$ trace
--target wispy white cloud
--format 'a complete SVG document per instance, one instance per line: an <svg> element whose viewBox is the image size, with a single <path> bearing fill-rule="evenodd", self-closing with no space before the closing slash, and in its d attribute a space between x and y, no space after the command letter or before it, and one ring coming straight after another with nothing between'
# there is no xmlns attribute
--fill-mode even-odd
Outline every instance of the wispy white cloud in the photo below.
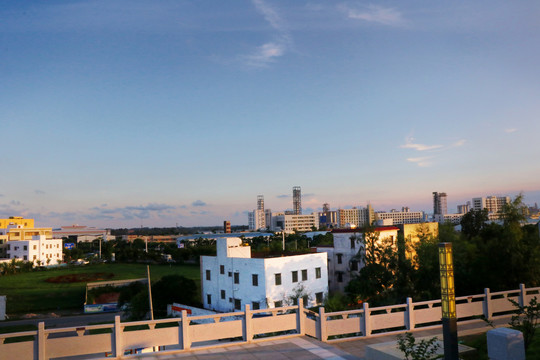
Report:
<svg viewBox="0 0 540 360"><path fill-rule="evenodd" d="M268 23L275 29L279 31L285 32L284 24L281 18L276 11L262 0L252 0L252 2L256 8L263 16Z"/></svg>
<svg viewBox="0 0 540 360"><path fill-rule="evenodd" d="M252 67L265 67L276 60L278 58L284 55L285 51L285 46L280 43L269 42L257 48L252 54L246 55L242 57L246 64Z"/></svg>
<svg viewBox="0 0 540 360"><path fill-rule="evenodd" d="M416 143L414 143L415 139L411 137L406 139L406 144L400 146L401 148L414 149L418 151L422 151L438 149L443 147L443 145L427 145Z"/></svg>
<svg viewBox="0 0 540 360"><path fill-rule="evenodd" d="M431 157L421 157L411 158L407 158L407 161L412 162L416 164L420 167L428 167L432 165L432 161L430 160L434 157L429 156Z"/></svg>
<svg viewBox="0 0 540 360"><path fill-rule="evenodd" d="M466 142L466 140L464 139L460 139L462 140L459 140L452 144L451 147L459 147L463 146Z"/></svg>
<svg viewBox="0 0 540 360"><path fill-rule="evenodd" d="M458 147L465 145L466 141L465 139L461 139L452 143L448 145L428 145L417 143L413 137L408 137L405 144L400 146L400 148L411 149L417 151L424 152L431 155L420 157L410 157L405 160L414 163L420 167L428 167L433 165L438 155L443 151L447 151L450 149Z"/></svg>
<svg viewBox="0 0 540 360"><path fill-rule="evenodd" d="M346 6L342 6L342 8L346 13L349 18L391 26L400 26L405 24L405 20L400 12L394 8L389 8L371 4L367 6L363 9L354 9Z"/></svg>
<svg viewBox="0 0 540 360"><path fill-rule="evenodd" d="M242 62L251 67L257 68L266 67L280 57L285 55L286 51L290 48L292 41L291 37L282 19L274 9L262 0L251 0L258 12L262 15L265 20L277 33L272 41L267 42L262 45L257 47L252 53L240 56Z"/></svg>
<svg viewBox="0 0 540 360"><path fill-rule="evenodd" d="M507 133L513 133L517 131L517 129L515 128L508 128L503 130Z"/></svg>

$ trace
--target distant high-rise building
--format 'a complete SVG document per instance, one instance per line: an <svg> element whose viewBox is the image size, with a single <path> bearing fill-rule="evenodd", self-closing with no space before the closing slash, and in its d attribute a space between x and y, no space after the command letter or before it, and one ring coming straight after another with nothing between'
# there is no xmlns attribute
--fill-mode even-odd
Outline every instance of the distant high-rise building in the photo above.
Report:
<svg viewBox="0 0 540 360"><path fill-rule="evenodd" d="M443 215L447 214L447 195L448 194L444 193L433 192L433 211L434 215Z"/></svg>
<svg viewBox="0 0 540 360"><path fill-rule="evenodd" d="M266 220L266 216L264 206L264 195L257 195L257 208L248 214L248 226L250 230L254 230L265 229L268 223Z"/></svg>
<svg viewBox="0 0 540 360"><path fill-rule="evenodd" d="M231 225L230 221L224 221L224 233L231 233Z"/></svg>
<svg viewBox="0 0 540 360"><path fill-rule="evenodd" d="M489 219L492 220L499 219L501 210L503 209L504 205L510 203L511 199L507 196L503 196L499 197L495 196L490 196L486 197L472 198L473 204L473 210L480 210L487 209Z"/></svg>
<svg viewBox="0 0 540 360"><path fill-rule="evenodd" d="M302 215L301 196L301 187L299 186L294 186L293 189L293 211L294 215Z"/></svg>
<svg viewBox="0 0 540 360"><path fill-rule="evenodd" d="M469 212L470 210L470 204L462 204L457 206L457 210L458 214L465 214Z"/></svg>

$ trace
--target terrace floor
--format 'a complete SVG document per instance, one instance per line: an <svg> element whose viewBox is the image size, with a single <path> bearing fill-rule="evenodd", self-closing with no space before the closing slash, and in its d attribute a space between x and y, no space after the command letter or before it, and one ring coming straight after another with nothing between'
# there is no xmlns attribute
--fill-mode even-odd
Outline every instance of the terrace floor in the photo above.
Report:
<svg viewBox="0 0 540 360"><path fill-rule="evenodd" d="M163 354L156 353L136 355L129 359L153 360L180 359L215 360L221 359L240 360L286 360L290 359L297 360L323 359L344 360L365 359L365 350L368 345L392 341L396 340L397 334L389 335L374 336L366 338L338 341L334 341L330 343L325 343L309 337L297 337L231 346L187 351L183 352ZM491 327L481 320L474 320L463 324L458 324L458 337L489 331ZM413 332L416 338L424 337L442 336L442 326L427 330L417 330ZM495 320L494 325L498 327L508 324L509 317Z"/></svg>

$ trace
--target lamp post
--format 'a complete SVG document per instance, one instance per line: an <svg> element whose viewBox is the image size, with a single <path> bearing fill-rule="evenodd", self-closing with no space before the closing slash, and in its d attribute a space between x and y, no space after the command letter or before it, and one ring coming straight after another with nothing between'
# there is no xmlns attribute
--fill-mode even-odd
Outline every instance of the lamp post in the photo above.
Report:
<svg viewBox="0 0 540 360"><path fill-rule="evenodd" d="M459 360L457 336L457 321L455 297L454 274L452 247L452 243L439 243L439 256L440 272L441 294L442 323L443 327L444 351L444 360Z"/></svg>

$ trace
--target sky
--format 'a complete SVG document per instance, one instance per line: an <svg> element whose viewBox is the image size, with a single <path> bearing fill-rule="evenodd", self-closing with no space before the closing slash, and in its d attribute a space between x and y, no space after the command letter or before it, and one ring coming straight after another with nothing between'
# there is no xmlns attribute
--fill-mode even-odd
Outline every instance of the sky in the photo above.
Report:
<svg viewBox="0 0 540 360"><path fill-rule="evenodd" d="M0 1L0 127L2 134L0 157L0 217L19 216L35 218L38 226L56 227L74 224L102 227L176 226L217 225L228 219L234 225L247 224L247 212L255 208L257 195L264 195L266 208L278 211L292 208L292 186L302 186L304 212L318 211L326 201L333 209L372 204L376 211L403 207L432 212L432 191L448 193L449 212L476 196L524 194L526 204L540 203L540 148L538 141L540 122L540 1L438 1L424 0L396 1L225 1L141 0Z"/></svg>

